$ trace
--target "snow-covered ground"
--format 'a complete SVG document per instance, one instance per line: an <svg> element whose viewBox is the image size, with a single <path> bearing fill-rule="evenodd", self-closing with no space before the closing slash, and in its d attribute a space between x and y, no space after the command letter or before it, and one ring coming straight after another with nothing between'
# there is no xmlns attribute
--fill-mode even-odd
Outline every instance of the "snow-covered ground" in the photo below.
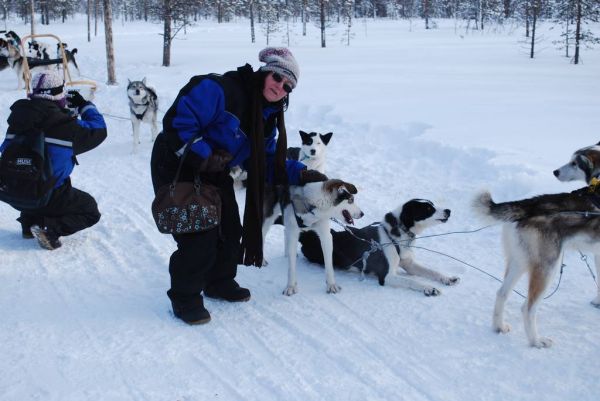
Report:
<svg viewBox="0 0 600 401"><path fill-rule="evenodd" d="M173 318L165 292L169 286L168 259L176 244L170 237L157 233L149 209L153 197L149 173L150 133L145 125L138 154L132 155L130 122L107 116L110 137L99 148L80 157L72 182L97 198L103 217L97 226L63 239L64 247L52 252L41 250L34 241L21 239L16 210L0 204L0 400L261 400L596 400L600 389L596 374L600 366L600 311L589 304L596 291L588 269L575 252L565 255L566 269L559 290L539 308L539 331L555 340L553 348L541 350L528 347L520 314L521 299L513 292L505 313L514 330L506 336L491 331L491 314L498 282L458 261L422 250L415 251L422 262L462 279L457 287L444 287L442 296L430 298L409 290L379 286L373 277L361 283L357 274L336 272L342 293L326 295L323 270L300 257L298 295L283 297L287 269L280 226L272 229L266 243L267 268L239 267L238 281L252 290L252 301L239 305L207 300L213 320L206 326L190 327ZM472 230L483 226L470 209L470 201L479 189L488 188L498 201L578 188L579 184L558 183L551 171L566 162L574 150L600 141L600 51L584 49L582 65L574 66L550 45L557 32L548 30L535 60L530 60L520 40L521 29L504 28L487 33L456 31L452 21L439 22L440 29L427 31L417 22L357 20L350 47L341 44L341 34L330 29L327 48L321 49L318 29L310 24L307 38L295 24L290 46L301 66L301 76L286 117L290 145L299 145L298 130L334 132L328 155L328 174L356 184L359 190L357 201L366 214L358 226L369 224L411 197L427 198L453 210L450 221L429 233ZM261 36L251 45L247 21L224 24L201 21L174 42L171 68L161 67L161 28L160 24L114 22L118 86L107 87L103 35L87 43L84 19L47 28L78 50L77 57L83 76L100 81L95 101L102 113L127 118L126 80L146 78L158 91L162 113L192 75L229 70L248 61L258 67L257 53L266 44ZM478 232L422 239L417 245L448 254L499 277L504 273L499 226ZM11 70L0 72L0 132L5 132L9 105L23 95ZM28 27L15 20L8 28L26 35ZM280 33L271 44L283 45ZM524 280L516 288L526 292Z"/></svg>

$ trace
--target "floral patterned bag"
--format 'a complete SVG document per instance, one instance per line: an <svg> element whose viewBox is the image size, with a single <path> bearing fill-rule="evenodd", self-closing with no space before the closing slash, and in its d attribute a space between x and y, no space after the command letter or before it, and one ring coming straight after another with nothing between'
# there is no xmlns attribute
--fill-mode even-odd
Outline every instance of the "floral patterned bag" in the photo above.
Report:
<svg viewBox="0 0 600 401"><path fill-rule="evenodd" d="M192 138L188 143L180 162L173 182L162 186L158 190L152 205L152 213L158 229L161 233L170 234L185 234L201 232L217 227L220 223L221 217L221 200L218 189L214 186L202 183L198 177L194 177L194 182L178 182L184 159L191 146Z"/></svg>

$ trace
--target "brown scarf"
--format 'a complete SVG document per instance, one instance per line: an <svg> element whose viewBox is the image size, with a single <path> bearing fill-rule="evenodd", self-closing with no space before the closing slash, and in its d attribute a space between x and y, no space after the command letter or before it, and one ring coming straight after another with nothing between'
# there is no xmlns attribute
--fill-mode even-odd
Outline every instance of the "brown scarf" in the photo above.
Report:
<svg viewBox="0 0 600 401"><path fill-rule="evenodd" d="M262 226L263 218L263 202L265 190L266 168L265 140L263 114L263 97L262 92L264 84L264 75L259 72L254 72L252 80L252 96L251 112L252 120L248 134L248 138L250 142L250 158L247 163L248 173L245 208L243 222L243 231L241 247L241 262L247 266L253 265L258 267L262 267L263 259ZM287 177L285 165L286 161L287 141L283 108L277 116L277 124L278 134L274 164L275 178L274 182L279 188L287 186Z"/></svg>

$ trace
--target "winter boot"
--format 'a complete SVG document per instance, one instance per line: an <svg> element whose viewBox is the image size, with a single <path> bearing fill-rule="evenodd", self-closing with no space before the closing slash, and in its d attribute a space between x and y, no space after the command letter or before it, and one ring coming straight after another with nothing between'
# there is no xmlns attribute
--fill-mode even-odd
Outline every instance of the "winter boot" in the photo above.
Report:
<svg viewBox="0 0 600 401"><path fill-rule="evenodd" d="M30 226L22 225L22 238L27 239L33 239L34 237L33 232L32 234L31 228Z"/></svg>
<svg viewBox="0 0 600 401"><path fill-rule="evenodd" d="M234 280L233 279L209 285L204 291L204 295L210 298L221 299L230 302L247 302L251 297L250 291L247 289L239 286L239 284Z"/></svg>
<svg viewBox="0 0 600 401"><path fill-rule="evenodd" d="M171 301L172 305L172 309L175 317L179 318L181 320L190 325L197 325L204 324L208 323L211 319L210 313L208 311L203 305L202 299L201 298L199 304L196 302L192 304L185 304L175 301Z"/></svg>
<svg viewBox="0 0 600 401"><path fill-rule="evenodd" d="M58 248L62 246L58 236L50 229L43 229L37 225L31 226L31 231L33 235L37 240L40 246L41 247L48 250L53 250Z"/></svg>

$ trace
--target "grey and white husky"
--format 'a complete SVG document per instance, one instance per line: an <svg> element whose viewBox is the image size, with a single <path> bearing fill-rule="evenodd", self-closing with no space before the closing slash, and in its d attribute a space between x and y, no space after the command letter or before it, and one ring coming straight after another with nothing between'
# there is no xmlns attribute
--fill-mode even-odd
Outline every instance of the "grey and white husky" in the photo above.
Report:
<svg viewBox="0 0 600 401"><path fill-rule="evenodd" d="M600 212L600 196L592 185L569 193L549 194L512 202L494 203L489 192L482 192L474 202L475 208L484 215L505 223L503 229L503 238L506 267L504 281L497 293L493 317L493 329L501 334L510 331L510 326L504 320L504 306L508 296L515 285L525 272L529 274L528 296L521 308L526 332L530 345L539 348L552 346L552 340L538 335L536 319L537 308L544 292L558 268L561 255L567 246L593 253L597 270L600 276ZM600 308L600 286L596 297L591 303Z"/></svg>
<svg viewBox="0 0 600 401"><path fill-rule="evenodd" d="M154 141L158 133L157 119L158 105L158 98L155 90L146 84L146 78L140 81L134 81L128 80L127 94L129 99L130 116L132 124L133 134L133 152L135 153L140 142L139 135L140 124L143 122L151 124L152 141Z"/></svg>

